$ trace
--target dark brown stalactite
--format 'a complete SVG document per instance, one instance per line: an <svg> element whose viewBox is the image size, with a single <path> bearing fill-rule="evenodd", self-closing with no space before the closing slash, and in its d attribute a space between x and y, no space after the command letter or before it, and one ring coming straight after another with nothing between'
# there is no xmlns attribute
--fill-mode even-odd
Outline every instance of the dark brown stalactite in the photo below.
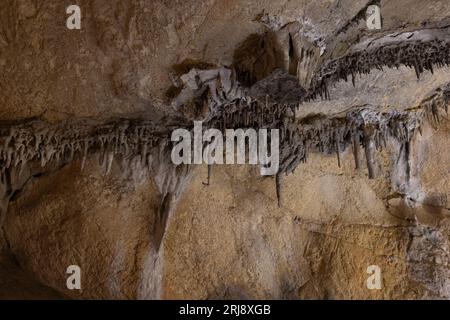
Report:
<svg viewBox="0 0 450 320"><path fill-rule="evenodd" d="M206 182L202 183L206 186L209 186L210 184L211 173L212 169L212 165L209 164L207 167L207 182L205 183Z"/></svg>
<svg viewBox="0 0 450 320"><path fill-rule="evenodd" d="M409 182L411 173L410 158L410 141L406 141L404 144L404 155L405 167L406 181Z"/></svg>
<svg viewBox="0 0 450 320"><path fill-rule="evenodd" d="M340 141L339 136L336 132L335 137L335 146L337 158L338 165L339 169L341 167L340 150Z"/></svg>
<svg viewBox="0 0 450 320"><path fill-rule="evenodd" d="M282 182L283 176L282 178L282 173L278 173L275 177L276 188L276 192L278 207L281 208L283 204L282 197Z"/></svg>
<svg viewBox="0 0 450 320"><path fill-rule="evenodd" d="M294 75L292 76L297 76L298 66L299 62L299 58L294 46L294 45L291 33L290 35L289 33L289 74Z"/></svg>
<svg viewBox="0 0 450 320"><path fill-rule="evenodd" d="M375 148L373 139L374 135L374 130L372 126L366 126L364 129L364 145L367 164L368 172L369 179L375 179L377 175L376 164L376 157L375 152L376 148Z"/></svg>
<svg viewBox="0 0 450 320"><path fill-rule="evenodd" d="M360 146L359 135L355 134L353 136L353 151L355 166L355 170L359 170L360 168Z"/></svg>

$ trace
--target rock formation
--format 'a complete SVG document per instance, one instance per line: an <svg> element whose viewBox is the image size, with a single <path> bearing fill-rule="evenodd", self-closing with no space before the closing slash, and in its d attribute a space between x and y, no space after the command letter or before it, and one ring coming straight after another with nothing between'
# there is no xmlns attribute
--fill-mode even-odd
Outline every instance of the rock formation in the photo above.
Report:
<svg viewBox="0 0 450 320"><path fill-rule="evenodd" d="M5 0L0 6L0 298L149 299L281 298L296 299L450 299L450 171L448 110L450 102L450 7L446 0L311 1L186 1L182 3L158 1L78 1L83 14L81 30L67 30L64 4L55 1ZM171 162L171 133L176 129L193 130L193 121L203 121L205 129L280 129L280 169L274 177L259 176L256 166L176 165ZM368 5L380 5L384 28L367 31L364 16ZM366 285L368 266L379 265L383 277L380 290L370 290ZM71 290L65 285L70 264L82 269L81 290Z"/></svg>

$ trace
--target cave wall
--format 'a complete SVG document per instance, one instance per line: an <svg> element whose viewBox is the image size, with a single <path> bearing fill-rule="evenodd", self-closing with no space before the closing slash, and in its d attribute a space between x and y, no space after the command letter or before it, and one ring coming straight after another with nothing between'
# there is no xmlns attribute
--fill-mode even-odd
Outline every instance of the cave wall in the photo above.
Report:
<svg viewBox="0 0 450 320"><path fill-rule="evenodd" d="M450 293L448 280L449 248L449 209L432 201L433 196L448 196L450 192L448 176L448 154L444 151L449 142L449 126L437 130L427 126L414 144L413 175L418 181L419 191L428 196L428 202L408 206L394 194L396 179L396 152L379 154L378 161L385 174L374 180L368 179L366 170L355 170L350 149L342 155L342 168L338 167L334 156L314 155L312 159L284 181L283 206L278 209L273 177L260 177L257 168L249 166L213 166L210 186L205 186L207 167L196 167L168 223L159 253L151 233L158 204L158 192L151 177L125 175L116 167L107 178L97 169L98 163L91 163L80 173L80 164L76 163L30 184L11 202L4 228L10 251L18 268L29 273L40 286L53 288L65 297L130 299L136 298L197 299L232 298L341 299L397 299L448 298ZM83 291L70 291L65 287L66 265L77 264L83 269ZM371 265L379 265L382 271L382 290L368 290L366 286L367 268ZM7 284L2 290L10 290Z"/></svg>
<svg viewBox="0 0 450 320"><path fill-rule="evenodd" d="M274 177L260 177L257 168L249 166L213 166L209 185L205 185L208 167L195 165L178 180L177 172L166 178L167 167L149 168L132 159L126 162L114 161L107 175L97 153L90 154L83 169L79 158L44 169L29 168L18 179L18 187L0 217L0 298L103 299L216 299L220 298L295 299L450 299L450 227L449 126L444 116L438 124L427 121L413 137L409 161L411 178L406 181L404 163L398 159L401 147L394 139L376 155L377 177L370 180L364 164L356 171L351 147L341 151L339 168L335 155L313 154L292 174L283 178L282 206L278 206ZM63 1L5 0L0 3L0 121L19 122L34 117L46 123L86 118L100 120L114 115L125 118L139 113L164 125L161 118L174 113L168 91L183 84L179 78L192 67L230 68L235 61L236 51L251 35L268 33L275 51L264 65L256 65L261 80L277 68L285 68L289 42L284 25L298 36L298 42L314 49L315 58L306 68L318 67L324 62L344 56L354 44L375 35L365 30L364 22L355 18L372 1L253 1L249 0L217 1L78 1L83 13L81 31L70 31L65 28L65 9L69 3ZM425 73L417 80L413 69L403 68L375 70L369 75L358 76L355 84L340 82L329 88L330 100L306 101L297 112L298 118L319 114L329 117L369 103L381 109L407 110L417 108L430 93L450 82L448 67ZM393 32L405 32L447 21L450 14L448 1L382 0L383 26L380 37ZM82 290L68 290L66 267L75 264L82 268ZM382 290L367 290L367 268L377 264L382 270Z"/></svg>
<svg viewBox="0 0 450 320"><path fill-rule="evenodd" d="M276 206L274 185L270 178L262 178L248 167L234 168L214 168L210 187L201 184L206 174L205 167L187 189L177 208L177 219L173 220L168 232L165 249L166 262L164 292L166 298L211 298L298 299L401 299L448 298L449 228L449 210L432 204L409 207L391 197L396 158L394 153L386 153L378 159L386 173L373 181L367 179L367 173L356 170L349 150L344 156L342 168L338 168L335 158L316 156L292 175L287 177L284 184L284 204L281 209ZM448 127L435 131L430 128L424 131L424 138L419 138L414 147L420 149L413 160L421 192L431 195L438 193L444 196L449 194L448 159L428 156L437 152L445 158L449 154L437 151L449 143ZM367 290L366 283L367 275L366 270L369 265L379 265L382 271L383 290ZM214 202L214 209L209 208Z"/></svg>

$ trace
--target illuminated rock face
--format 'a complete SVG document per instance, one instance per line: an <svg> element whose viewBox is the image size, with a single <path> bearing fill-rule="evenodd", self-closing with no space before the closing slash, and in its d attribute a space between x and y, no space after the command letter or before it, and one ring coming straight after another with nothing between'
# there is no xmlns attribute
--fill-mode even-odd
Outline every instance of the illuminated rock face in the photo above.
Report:
<svg viewBox="0 0 450 320"><path fill-rule="evenodd" d="M357 1L344 5L328 1L186 1L177 5L160 1L81 2L81 30L65 28L66 8L57 1L5 1L0 4L0 170L0 298L94 298L133 299L178 298L205 299L218 298L361 299L450 298L450 172L448 107L450 100L449 1ZM171 161L171 132L178 128L192 130L194 120L203 121L203 127L220 129L259 128L280 129L280 172L274 177L261 177L257 166L174 166ZM376 4L382 9L382 30L368 30L364 19L367 6ZM81 290L68 290L66 269L73 264L81 268ZM381 288L372 290L367 285L371 265L381 272Z"/></svg>

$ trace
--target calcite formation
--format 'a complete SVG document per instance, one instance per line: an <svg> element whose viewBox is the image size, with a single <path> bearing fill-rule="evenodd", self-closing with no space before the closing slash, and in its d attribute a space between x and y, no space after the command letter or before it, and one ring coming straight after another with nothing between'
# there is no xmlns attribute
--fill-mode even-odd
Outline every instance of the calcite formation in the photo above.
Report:
<svg viewBox="0 0 450 320"><path fill-rule="evenodd" d="M120 176L122 180L115 181L108 198L121 204L124 192L128 208L140 210L147 200L130 197L131 190L120 191L121 185L139 190L144 176L152 207L148 235L124 246L105 239L106 261L114 260L114 272L120 274L130 258L130 250L136 251L131 274L120 284L106 277L98 289L91 277L84 297L155 298L247 298L449 298L448 269L450 261L448 215L449 174L441 144L448 143L448 110L450 102L450 78L444 74L436 83L433 77L423 84L424 92L411 92L421 103L405 107L378 103L350 104L343 110L303 111L313 103L334 102L328 89L345 81L366 83L370 91L370 74L379 71L378 77L393 85L402 85L388 71L405 67L413 69L419 84L423 74L448 69L450 61L450 28L446 16L425 24L421 15L409 17L410 25L399 25L388 14L382 31L369 33L363 30L365 11L368 5L393 6L390 1L360 1L352 5L342 5L350 14L333 25L322 13L325 7L330 17L342 8L338 0L330 10L324 0L313 4L294 4L304 11L301 18L273 3L260 4L271 13L249 4L250 17L225 6L220 10L234 12L243 26L241 35L231 43L221 43L217 51L208 47L209 42L219 41L213 31L202 29L205 22L189 25L190 17L176 23L158 20L164 10L179 10L156 0L155 25L167 23L168 42L164 52L178 57L160 74L148 74L136 81L131 74L149 55L141 29L136 26L149 11L128 8L122 17L123 9L109 4L97 22L101 28L118 18L121 22L117 37L98 38L94 43L102 43L99 54L93 61L109 72L108 84L98 86L113 89L108 98L128 101L133 104L151 104L149 111L86 117L77 116L55 121L40 115L26 119L0 121L0 284L3 270L19 269L18 277L32 278L43 262L32 257L33 252L45 253L46 247L19 241L18 234L35 234L48 213L50 224L64 224L70 205L58 216L53 206L70 201L49 186L53 178L59 183L68 175L81 186L80 192L95 189L85 183L94 181L109 190L110 179ZM280 129L280 166L275 178L265 178L208 165L206 182L198 183L199 167L194 165L173 165L170 156L173 145L170 134L176 129L193 130L193 121L202 121L204 129ZM343 290L344 278L359 277L353 283L363 283L364 276L345 256L361 255L361 264L376 260L392 273L384 278L388 290L375 295L358 286ZM35 275L38 291L77 297L47 272ZM179 33L184 23L209 37L202 50L194 49L203 39L188 38L190 52L181 50ZM38 231L46 242L60 244L85 265L92 266L94 260L67 245L66 240ZM19 43L13 33L0 30L0 48ZM221 247L240 274L228 270L229 264L209 249ZM99 218L98 229L114 227L110 238L121 228ZM152 83L161 96L144 97L147 83ZM192 284L193 292L183 290L202 269L205 279ZM361 242L376 251L378 244L381 253L372 255L356 245ZM272 262L277 255L293 261L280 262L278 275ZM197 268L180 270L184 261L197 261ZM43 203L37 203L34 188L43 188ZM94 223L84 210L78 210L83 223ZM205 238L222 230L232 238ZM41 18L40 7L22 19ZM59 268L66 262L64 253L54 259ZM201 221L195 224L197 210L200 216L223 225ZM13 10L14 5L8 2L8 11L20 16L23 10ZM294 229L298 224L309 234L298 235ZM208 252L200 258L194 258L196 248ZM35 213L30 224L22 216ZM240 210L249 213L249 217L234 215ZM108 212L99 200L98 212ZM241 260L253 266L247 269L239 264ZM41 49L39 38L31 45ZM89 57L90 43L82 55ZM0 66L7 64L0 52ZM158 43L160 35L155 33L153 40ZM145 246L147 254L137 256ZM221 209L212 209L211 200ZM133 58L122 58L125 51ZM75 72L81 75L78 63ZM0 290L0 297L8 295Z"/></svg>
<svg viewBox="0 0 450 320"><path fill-rule="evenodd" d="M327 86L338 80L343 80L347 81L350 77L354 85L357 75L370 73L371 69L398 68L403 65L414 69L418 79L424 71L433 72L434 68L441 68L449 65L450 61L449 40L449 33L450 27L446 26L439 28L432 28L407 32L394 33L375 38L368 39L350 48L348 53L341 57L328 62L318 70L312 82L312 98L319 94L319 96L328 97Z"/></svg>

